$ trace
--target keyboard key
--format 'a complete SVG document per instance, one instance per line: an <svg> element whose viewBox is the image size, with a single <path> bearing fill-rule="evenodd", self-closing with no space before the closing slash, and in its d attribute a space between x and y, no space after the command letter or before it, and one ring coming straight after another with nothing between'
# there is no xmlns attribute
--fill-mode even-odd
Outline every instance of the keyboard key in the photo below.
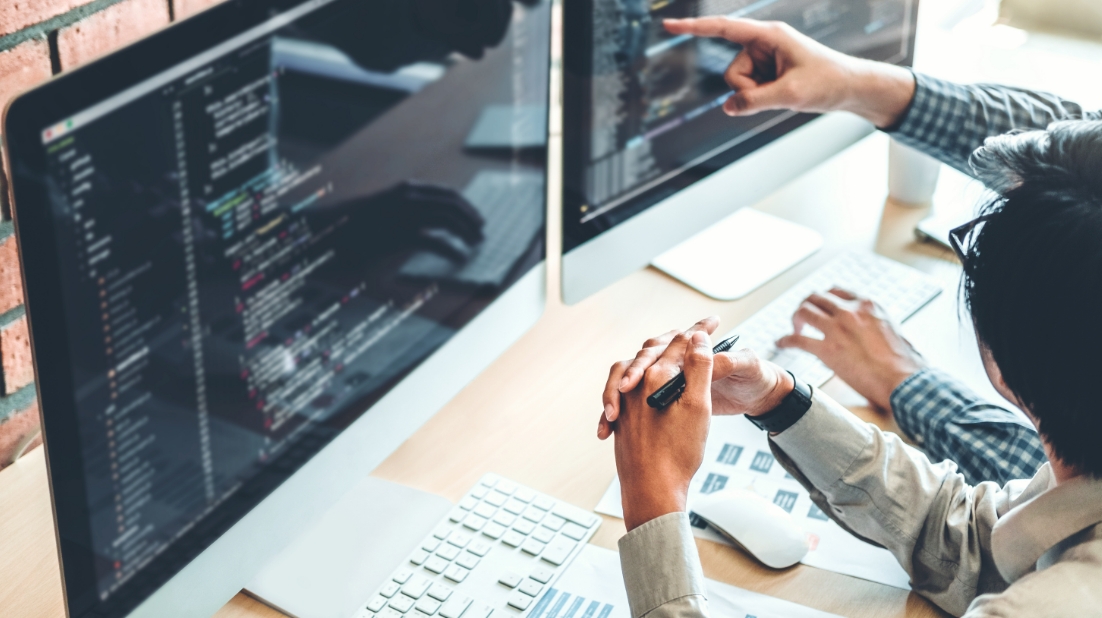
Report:
<svg viewBox="0 0 1102 618"><path fill-rule="evenodd" d="M530 506L525 511L523 514L523 517L528 520L537 523L541 521L545 515L545 512L534 507Z"/></svg>
<svg viewBox="0 0 1102 618"><path fill-rule="evenodd" d="M495 540L500 538L506 532L506 528L496 523L492 522L482 529L482 534Z"/></svg>
<svg viewBox="0 0 1102 618"><path fill-rule="evenodd" d="M448 601L443 604L438 613L444 618L459 618L471 603L471 599L459 594L454 594Z"/></svg>
<svg viewBox="0 0 1102 618"><path fill-rule="evenodd" d="M495 474L490 473L483 476L481 480L480 479L480 484L488 487L492 487L497 484L500 479L500 477Z"/></svg>
<svg viewBox="0 0 1102 618"><path fill-rule="evenodd" d="M465 510L469 511L475 508L479 503L475 498L468 496L462 499L459 504L459 507Z"/></svg>
<svg viewBox="0 0 1102 618"><path fill-rule="evenodd" d="M452 592L452 588L440 583L434 583L427 592L428 596L441 602L446 601Z"/></svg>
<svg viewBox="0 0 1102 618"><path fill-rule="evenodd" d="M483 518L487 519L491 519L497 511L494 507L488 504L484 503L480 503L472 512Z"/></svg>
<svg viewBox="0 0 1102 618"><path fill-rule="evenodd" d="M527 609L531 602L532 598L520 592L515 592L510 595L507 601L508 605L522 611Z"/></svg>
<svg viewBox="0 0 1102 618"><path fill-rule="evenodd" d="M400 584L405 584L413 574L411 570L403 568L395 571L392 576L392 580Z"/></svg>
<svg viewBox="0 0 1102 618"><path fill-rule="evenodd" d="M548 543L556 536L554 531L541 527L532 534L531 538L532 538L543 543Z"/></svg>
<svg viewBox="0 0 1102 618"><path fill-rule="evenodd" d="M568 523L563 527L562 532L563 535L577 541L579 541L583 539L587 533L586 529L574 523Z"/></svg>
<svg viewBox="0 0 1102 618"><path fill-rule="evenodd" d="M549 515L541 521L541 525L555 531L560 530L565 523L564 519L555 515Z"/></svg>
<svg viewBox="0 0 1102 618"><path fill-rule="evenodd" d="M573 550L576 544L571 542L560 539L548 546L541 557L545 561L557 566L563 564Z"/></svg>
<svg viewBox="0 0 1102 618"><path fill-rule="evenodd" d="M453 522L458 523L466 517L467 511L457 507L453 509L449 515L449 520Z"/></svg>
<svg viewBox="0 0 1102 618"><path fill-rule="evenodd" d="M598 520L597 516L592 513L567 504L559 503L553 509L553 514L578 524L586 528L591 528L596 524Z"/></svg>
<svg viewBox="0 0 1102 618"><path fill-rule="evenodd" d="M501 541L511 547L518 547L525 542L525 537L516 531L510 530L502 537Z"/></svg>
<svg viewBox="0 0 1102 618"><path fill-rule="evenodd" d="M438 574L442 573L449 566L449 562L437 556L432 556L425 562L424 567L427 570L433 573Z"/></svg>
<svg viewBox="0 0 1102 618"><path fill-rule="evenodd" d="M404 595L397 595L391 599L388 605L398 611L404 613L410 610L414 604L414 600Z"/></svg>
<svg viewBox="0 0 1102 618"><path fill-rule="evenodd" d="M425 560L429 557L429 553L423 550L417 550L410 556L409 561L413 564L419 566L423 564Z"/></svg>
<svg viewBox="0 0 1102 618"><path fill-rule="evenodd" d="M471 540L470 536L461 532L454 532L448 539L448 543L457 547L461 548L465 547Z"/></svg>
<svg viewBox="0 0 1102 618"><path fill-rule="evenodd" d="M400 612L390 607L387 607L377 614L376 613L377 618L403 618L403 614Z"/></svg>
<svg viewBox="0 0 1102 618"><path fill-rule="evenodd" d="M417 576L413 578L404 585L401 590L401 593L414 599L420 599L428 590L432 583L429 579Z"/></svg>
<svg viewBox="0 0 1102 618"><path fill-rule="evenodd" d="M555 501L547 497L543 496L538 496L535 500L533 504L542 510L547 511L552 509L555 505Z"/></svg>
<svg viewBox="0 0 1102 618"><path fill-rule="evenodd" d="M419 600L415 605L415 609L425 614L430 616L436 612L441 606L441 602L427 597L426 597Z"/></svg>
<svg viewBox="0 0 1102 618"><path fill-rule="evenodd" d="M466 614L465 618L489 618L493 611L492 607L481 603L473 605Z"/></svg>
<svg viewBox="0 0 1102 618"><path fill-rule="evenodd" d="M500 584L504 585L509 588L514 588L520 584L524 579L521 575L514 573L507 573L498 580Z"/></svg>
<svg viewBox="0 0 1102 618"><path fill-rule="evenodd" d="M504 511L499 511L494 518L494 522L506 527L512 526L516 520L516 516L508 513Z"/></svg>
<svg viewBox="0 0 1102 618"><path fill-rule="evenodd" d="M542 584L531 579L527 579L522 582L518 588L519 591L530 596L535 597L541 592L543 587Z"/></svg>
<svg viewBox="0 0 1102 618"><path fill-rule="evenodd" d="M387 598L391 598L398 592L401 586L398 582L390 581L381 586L379 594Z"/></svg>
<svg viewBox="0 0 1102 618"><path fill-rule="evenodd" d="M529 577L534 580L542 584L546 584L553 578L554 574L553 570L547 567L539 566L533 570Z"/></svg>
<svg viewBox="0 0 1102 618"><path fill-rule="evenodd" d="M444 572L445 577L457 583L462 582L466 577L470 571L456 565L453 565Z"/></svg>
<svg viewBox="0 0 1102 618"><path fill-rule="evenodd" d="M509 500L502 508L512 514L517 515L521 514L527 507L526 504L514 498Z"/></svg>
<svg viewBox="0 0 1102 618"><path fill-rule="evenodd" d="M490 492L485 498L485 502L495 507L500 507L508 501L508 496L495 490Z"/></svg>
<svg viewBox="0 0 1102 618"><path fill-rule="evenodd" d="M534 556L538 555L545 549L545 544L533 539L529 539L522 544L521 549L524 552Z"/></svg>
<svg viewBox="0 0 1102 618"><path fill-rule="evenodd" d="M486 555L491 550L491 545L482 541L475 541L466 549L477 556L482 557Z"/></svg>
<svg viewBox="0 0 1102 618"><path fill-rule="evenodd" d="M479 557L469 552L464 552L455 560L455 564L469 570L474 568L479 563Z"/></svg>
<svg viewBox="0 0 1102 618"><path fill-rule="evenodd" d="M367 609L373 612L377 612L381 611L386 604L387 600L385 597L377 595L366 605Z"/></svg>
<svg viewBox="0 0 1102 618"><path fill-rule="evenodd" d="M459 554L461 550L453 545L445 544L435 554L448 561L454 560Z"/></svg>
<svg viewBox="0 0 1102 618"><path fill-rule="evenodd" d="M371 612L366 609L361 609L355 614L354 618L375 618L375 613Z"/></svg>
<svg viewBox="0 0 1102 618"><path fill-rule="evenodd" d="M488 523L487 519L473 513L471 513L464 519L462 523L465 528L476 531L480 530Z"/></svg>
<svg viewBox="0 0 1102 618"><path fill-rule="evenodd" d="M452 530L449 526L440 526L434 531L433 536L438 539L442 540L448 537Z"/></svg>
<svg viewBox="0 0 1102 618"><path fill-rule="evenodd" d="M536 526L535 524L529 521L525 520L518 520L513 527L513 529L520 533L525 535L530 534L535 530Z"/></svg>
<svg viewBox="0 0 1102 618"><path fill-rule="evenodd" d="M502 479L497 483L496 488L499 491L508 495L512 495L516 491L518 487L515 483Z"/></svg>
<svg viewBox="0 0 1102 618"><path fill-rule="evenodd" d="M472 489L469 494L476 499L481 500L488 494L490 488L480 485Z"/></svg>
<svg viewBox="0 0 1102 618"><path fill-rule="evenodd" d="M440 540L434 538L425 541L422 545L422 549L430 553L436 551L440 544Z"/></svg>
<svg viewBox="0 0 1102 618"><path fill-rule="evenodd" d="M515 497L523 502L528 503L532 502L536 496L535 492L529 489L525 488L518 488L514 495Z"/></svg>

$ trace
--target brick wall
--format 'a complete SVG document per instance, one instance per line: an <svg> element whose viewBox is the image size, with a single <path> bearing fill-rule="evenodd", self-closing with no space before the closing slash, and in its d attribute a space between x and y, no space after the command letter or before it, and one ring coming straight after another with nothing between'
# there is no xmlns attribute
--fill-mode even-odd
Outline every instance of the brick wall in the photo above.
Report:
<svg viewBox="0 0 1102 618"><path fill-rule="evenodd" d="M0 109L20 92L46 80L53 74L70 69L145 36L169 24L216 4L221 0L0 0ZM17 244L9 217L7 180L0 171L0 337L0 468L7 466L23 452L40 444L39 417L22 291Z"/></svg>

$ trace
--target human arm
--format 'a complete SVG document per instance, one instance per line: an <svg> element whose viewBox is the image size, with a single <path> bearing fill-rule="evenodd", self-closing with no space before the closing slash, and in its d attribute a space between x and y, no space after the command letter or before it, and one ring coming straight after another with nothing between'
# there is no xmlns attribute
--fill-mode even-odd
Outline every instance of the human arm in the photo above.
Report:
<svg viewBox="0 0 1102 618"><path fill-rule="evenodd" d="M899 426L910 439L920 446L932 461L950 460L955 462L967 482L974 485L984 481L993 481L1001 485L1013 480L1032 478L1047 461L1043 445L1035 428L1022 417L1009 410L986 401L947 374L932 368L924 368L910 376L894 389L891 396L891 410Z"/></svg>
<svg viewBox="0 0 1102 618"><path fill-rule="evenodd" d="M622 489L622 501L628 534L620 540L621 561L632 617L679 618L707 616L703 577L686 510L688 486L702 460L710 421L710 388L713 362L707 330L699 325L687 332L672 332L647 343L663 342L662 352L651 358L636 386L619 395L618 414L614 424L616 465ZM661 411L650 408L645 401L645 397L683 369L687 385L680 399ZM609 390L619 393L617 389L632 361L623 361L614 365L608 377Z"/></svg>
<svg viewBox="0 0 1102 618"><path fill-rule="evenodd" d="M734 92L723 108L730 115L748 115L777 108L808 112L848 111L860 116L902 141L968 174L972 174L967 160L984 139L1016 129L1041 129L1058 120L1102 118L1101 112L1085 112L1080 105L1049 94L996 85L959 85L929 77L898 66L851 57L831 49L783 24L717 17L667 21L666 26L672 33L723 38L744 46L724 76Z"/></svg>
<svg viewBox="0 0 1102 618"><path fill-rule="evenodd" d="M969 483L995 481L1001 484L1014 479L1032 477L1047 460L1040 438L1033 426L1011 411L989 403L942 372L931 369L875 303L843 289L835 288L826 293L810 295L793 315L794 332L778 341L779 348L794 347L816 355L842 379L878 408L890 411L906 435L922 447L932 461L953 460ZM823 334L822 340L801 333L805 326L812 326Z"/></svg>

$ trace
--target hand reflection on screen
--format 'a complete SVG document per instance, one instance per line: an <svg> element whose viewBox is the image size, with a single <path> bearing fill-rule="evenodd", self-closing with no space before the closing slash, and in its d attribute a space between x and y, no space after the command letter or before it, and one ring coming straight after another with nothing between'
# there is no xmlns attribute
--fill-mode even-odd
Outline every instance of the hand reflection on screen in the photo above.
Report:
<svg viewBox="0 0 1102 618"><path fill-rule="evenodd" d="M483 238L484 218L459 192L444 186L413 180L406 180L378 193L346 200L331 205L319 207L311 216L315 224L333 223L342 228L338 231L358 244L358 251L372 254L382 254L412 247L427 248L453 260L462 262L470 257Z"/></svg>

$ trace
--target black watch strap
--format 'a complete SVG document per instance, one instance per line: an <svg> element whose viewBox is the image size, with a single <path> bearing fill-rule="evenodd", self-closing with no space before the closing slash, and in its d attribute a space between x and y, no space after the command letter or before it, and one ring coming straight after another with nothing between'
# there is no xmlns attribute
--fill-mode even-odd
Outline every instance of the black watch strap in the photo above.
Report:
<svg viewBox="0 0 1102 618"><path fill-rule="evenodd" d="M811 407L812 390L810 386L796 378L792 373L788 372L793 377L795 388L781 402L776 408L758 416L746 416L748 420L760 429L772 433L779 433L787 429L797 422Z"/></svg>

